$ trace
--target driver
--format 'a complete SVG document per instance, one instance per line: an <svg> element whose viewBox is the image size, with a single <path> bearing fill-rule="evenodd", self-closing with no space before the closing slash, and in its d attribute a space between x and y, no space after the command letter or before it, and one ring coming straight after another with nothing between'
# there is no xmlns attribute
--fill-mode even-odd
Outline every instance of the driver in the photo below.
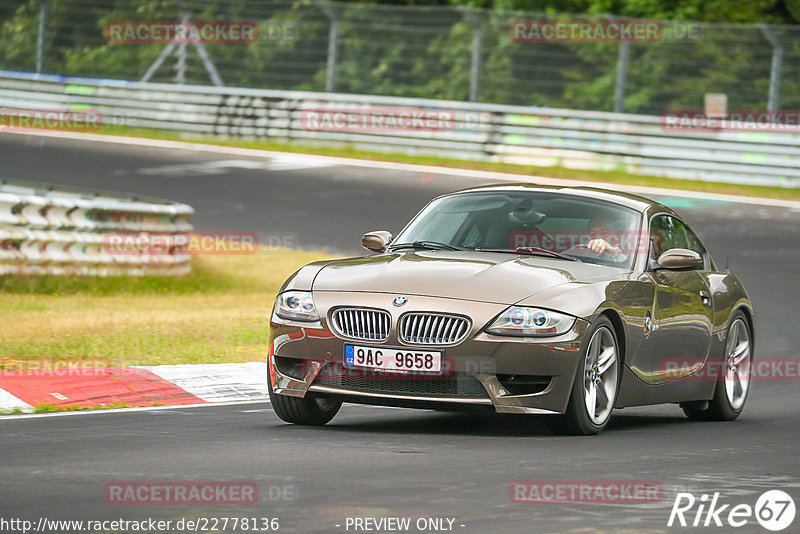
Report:
<svg viewBox="0 0 800 534"><path fill-rule="evenodd" d="M616 214L609 212L603 212L590 220L589 226L589 230L593 232L614 232L621 233L624 229L625 224ZM624 261L627 257L619 247L611 244L605 239L598 237L590 240L586 246L597 255L606 255L614 261Z"/></svg>

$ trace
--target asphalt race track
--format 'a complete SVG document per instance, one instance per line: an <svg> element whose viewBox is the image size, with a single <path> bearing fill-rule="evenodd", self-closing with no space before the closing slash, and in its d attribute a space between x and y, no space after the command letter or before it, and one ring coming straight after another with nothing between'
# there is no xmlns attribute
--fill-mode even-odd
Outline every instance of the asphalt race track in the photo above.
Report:
<svg viewBox="0 0 800 534"><path fill-rule="evenodd" d="M781 488L800 504L800 464L798 460L800 391L796 368L800 331L796 325L800 286L800 210L717 201L660 197L686 217L708 245L718 264L727 264L744 280L756 307L756 358L780 358L795 361L795 378L754 383L744 414L734 423L691 423L675 405L618 410L605 432L593 438L552 436L541 418L461 415L349 405L325 428L303 428L281 424L266 403L122 411L60 416L17 416L0 419L0 516L32 519L169 519L234 516L279 518L281 532L346 532L346 517L396 516L416 518L454 518L452 530L466 534L541 532L728 532L731 528L666 528L676 492L685 491L697 496L719 492L719 504L754 504L763 491ZM345 166L314 166L299 155L265 159L18 135L0 136L0 178L30 180L156 196L188 203L198 211L192 220L197 230L256 232L260 238L304 248L357 254L360 235L366 230L385 229L395 232L428 200L437 194L482 183L481 179ZM103 486L119 481L253 481L260 487L260 503L236 508L221 506L122 506L105 504ZM509 500L509 483L521 480L648 480L662 483L665 496L661 503L640 505L516 504ZM767 532L752 519L737 532ZM799 519L785 532L796 532Z"/></svg>

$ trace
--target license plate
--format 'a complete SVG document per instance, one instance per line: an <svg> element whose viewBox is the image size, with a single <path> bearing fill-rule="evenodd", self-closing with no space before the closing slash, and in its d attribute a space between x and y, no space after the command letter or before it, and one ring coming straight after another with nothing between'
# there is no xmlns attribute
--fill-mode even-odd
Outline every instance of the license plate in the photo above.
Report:
<svg viewBox="0 0 800 534"><path fill-rule="evenodd" d="M442 366L442 351L435 351L413 350L412 349L368 346L353 345L345 344L345 366L361 367L398 372L423 372L440 373Z"/></svg>

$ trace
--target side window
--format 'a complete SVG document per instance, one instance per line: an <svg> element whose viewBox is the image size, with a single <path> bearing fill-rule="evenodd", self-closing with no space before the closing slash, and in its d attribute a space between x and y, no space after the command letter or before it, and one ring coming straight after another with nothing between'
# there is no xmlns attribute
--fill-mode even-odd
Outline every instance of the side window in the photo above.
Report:
<svg viewBox="0 0 800 534"><path fill-rule="evenodd" d="M686 233L687 237L687 247L688 249L696 252L702 256L704 261L704 267L700 268L703 269L709 264L706 250L702 243L694 232L687 226L685 226Z"/></svg>
<svg viewBox="0 0 800 534"><path fill-rule="evenodd" d="M687 226L685 226L686 233L687 237L687 248L698 253L702 256L705 256L706 251L704 247L699 239L693 231Z"/></svg>
<svg viewBox="0 0 800 534"><path fill-rule="evenodd" d="M658 258L663 252L672 248L688 248L687 235L683 222L668 215L657 215L651 220L650 229L650 235L652 255L654 259Z"/></svg>

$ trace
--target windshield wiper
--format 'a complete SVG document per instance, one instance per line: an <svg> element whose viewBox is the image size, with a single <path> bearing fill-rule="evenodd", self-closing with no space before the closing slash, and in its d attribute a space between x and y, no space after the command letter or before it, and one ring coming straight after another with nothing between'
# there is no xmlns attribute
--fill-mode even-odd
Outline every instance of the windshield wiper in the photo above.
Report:
<svg viewBox="0 0 800 534"><path fill-rule="evenodd" d="M469 250L462 247L458 247L451 245L434 241L419 240L407 243L401 243L390 246L390 250L395 250L403 248L414 248L432 250L449 250L458 251Z"/></svg>
<svg viewBox="0 0 800 534"><path fill-rule="evenodd" d="M490 252L511 253L527 255L534 255L554 257L571 261L581 261L580 259L569 255L538 247L518 247L515 249L485 249L477 248L473 250L484 252Z"/></svg>

